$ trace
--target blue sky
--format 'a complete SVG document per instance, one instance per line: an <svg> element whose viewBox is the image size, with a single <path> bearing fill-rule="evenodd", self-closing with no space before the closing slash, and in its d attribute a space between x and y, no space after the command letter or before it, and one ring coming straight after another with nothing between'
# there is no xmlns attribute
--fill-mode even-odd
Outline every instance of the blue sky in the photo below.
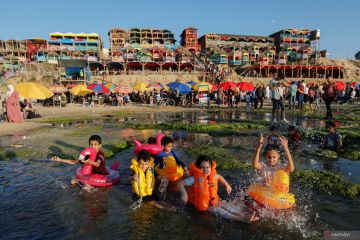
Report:
<svg viewBox="0 0 360 240"><path fill-rule="evenodd" d="M183 29L189 26L199 28L199 37L207 32L250 35L267 35L287 27L314 29L321 29L321 49L327 49L333 58L354 58L354 54L360 50L360 1L354 0L333 1L318 0L284 1L280 0L224 1L214 0L203 1L189 0L173 1L151 1L135 0L129 1L111 0L61 0L57 1L33 0L19 0L15 1L2 1L0 19L0 39L23 39L37 37L48 39L49 32L95 32L100 34L106 47L110 46L107 33L110 28L118 27L127 29L133 27L166 28L174 32L178 41Z"/></svg>

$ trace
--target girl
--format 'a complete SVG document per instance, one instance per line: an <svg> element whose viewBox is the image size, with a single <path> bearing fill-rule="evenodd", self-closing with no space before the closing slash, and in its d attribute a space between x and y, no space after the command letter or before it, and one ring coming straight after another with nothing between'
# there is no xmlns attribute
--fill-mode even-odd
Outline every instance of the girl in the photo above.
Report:
<svg viewBox="0 0 360 240"><path fill-rule="evenodd" d="M234 202L220 201L218 194L218 181L226 188L226 192L230 195L232 189L228 182L220 175L216 171L216 164L209 156L203 155L198 157L195 163L191 163L189 167L189 173L190 177L183 180L178 183L178 187L181 194L181 198L184 203L191 202L199 211L208 211L219 215L227 219L247 222L251 222L259 219L255 216L255 212L251 215L246 215L238 205ZM185 186L189 187L188 194L185 189Z"/></svg>
<svg viewBox="0 0 360 240"><path fill-rule="evenodd" d="M279 150L279 146L276 144L268 144L265 149L265 154L267 161L266 163L259 161L260 156L260 152L264 142L264 138L262 133L259 138L258 143L255 154L253 160L253 167L258 170L261 177L266 185L269 186L270 179L272 174L279 170L284 170L289 173L294 172L294 166L291 154L288 145L288 140L284 136L280 136L278 139L283 147L286 157L288 160L288 164L289 165L285 166L278 164L280 156Z"/></svg>

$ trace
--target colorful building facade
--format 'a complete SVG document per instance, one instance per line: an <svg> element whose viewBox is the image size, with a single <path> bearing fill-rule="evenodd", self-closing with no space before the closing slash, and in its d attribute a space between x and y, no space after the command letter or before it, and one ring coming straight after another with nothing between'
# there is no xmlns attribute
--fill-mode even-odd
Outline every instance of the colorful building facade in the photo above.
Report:
<svg viewBox="0 0 360 240"><path fill-rule="evenodd" d="M195 52L195 53L199 51L198 38L197 28L190 27L185 29L184 29L180 36L181 37L180 44L180 45L184 47L190 51Z"/></svg>

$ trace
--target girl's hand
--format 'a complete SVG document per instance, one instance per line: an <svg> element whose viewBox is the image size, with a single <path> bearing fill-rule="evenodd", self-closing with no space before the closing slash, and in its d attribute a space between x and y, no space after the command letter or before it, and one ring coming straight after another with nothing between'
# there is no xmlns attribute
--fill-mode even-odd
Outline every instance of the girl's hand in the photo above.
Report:
<svg viewBox="0 0 360 240"><path fill-rule="evenodd" d="M288 141L284 136L280 136L279 139L281 144L285 150L288 149Z"/></svg>
<svg viewBox="0 0 360 240"><path fill-rule="evenodd" d="M187 167L184 167L184 172L188 177L189 175L189 171Z"/></svg>
<svg viewBox="0 0 360 240"><path fill-rule="evenodd" d="M263 133L261 133L258 140L258 146L262 145L264 142L264 138L262 134Z"/></svg>
<svg viewBox="0 0 360 240"><path fill-rule="evenodd" d="M227 194L231 194L232 190L232 187L228 184L225 186Z"/></svg>
<svg viewBox="0 0 360 240"><path fill-rule="evenodd" d="M181 199L185 204L188 202L188 198L187 194L182 194Z"/></svg>

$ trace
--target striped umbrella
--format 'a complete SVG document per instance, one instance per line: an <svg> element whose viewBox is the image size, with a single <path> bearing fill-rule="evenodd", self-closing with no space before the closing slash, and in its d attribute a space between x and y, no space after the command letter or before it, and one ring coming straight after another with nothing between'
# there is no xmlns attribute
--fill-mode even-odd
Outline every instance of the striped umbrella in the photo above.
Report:
<svg viewBox="0 0 360 240"><path fill-rule="evenodd" d="M123 94L128 94L132 92L134 90L130 87L125 85L120 85L116 87L115 90L117 92Z"/></svg>
<svg viewBox="0 0 360 240"><path fill-rule="evenodd" d="M116 85L113 83L109 83L105 84L105 86L106 87L113 93L115 92Z"/></svg>
<svg viewBox="0 0 360 240"><path fill-rule="evenodd" d="M147 88L152 89L163 89L164 87L161 83L157 82L158 83L153 83L148 85Z"/></svg>
<svg viewBox="0 0 360 240"><path fill-rule="evenodd" d="M56 93L63 93L68 91L68 89L61 85L52 85L54 86L50 86L49 89L51 92Z"/></svg>
<svg viewBox="0 0 360 240"><path fill-rule="evenodd" d="M95 83L88 85L88 87L87 88L95 92L108 94L109 92L110 94L110 90L105 86L101 84Z"/></svg>

